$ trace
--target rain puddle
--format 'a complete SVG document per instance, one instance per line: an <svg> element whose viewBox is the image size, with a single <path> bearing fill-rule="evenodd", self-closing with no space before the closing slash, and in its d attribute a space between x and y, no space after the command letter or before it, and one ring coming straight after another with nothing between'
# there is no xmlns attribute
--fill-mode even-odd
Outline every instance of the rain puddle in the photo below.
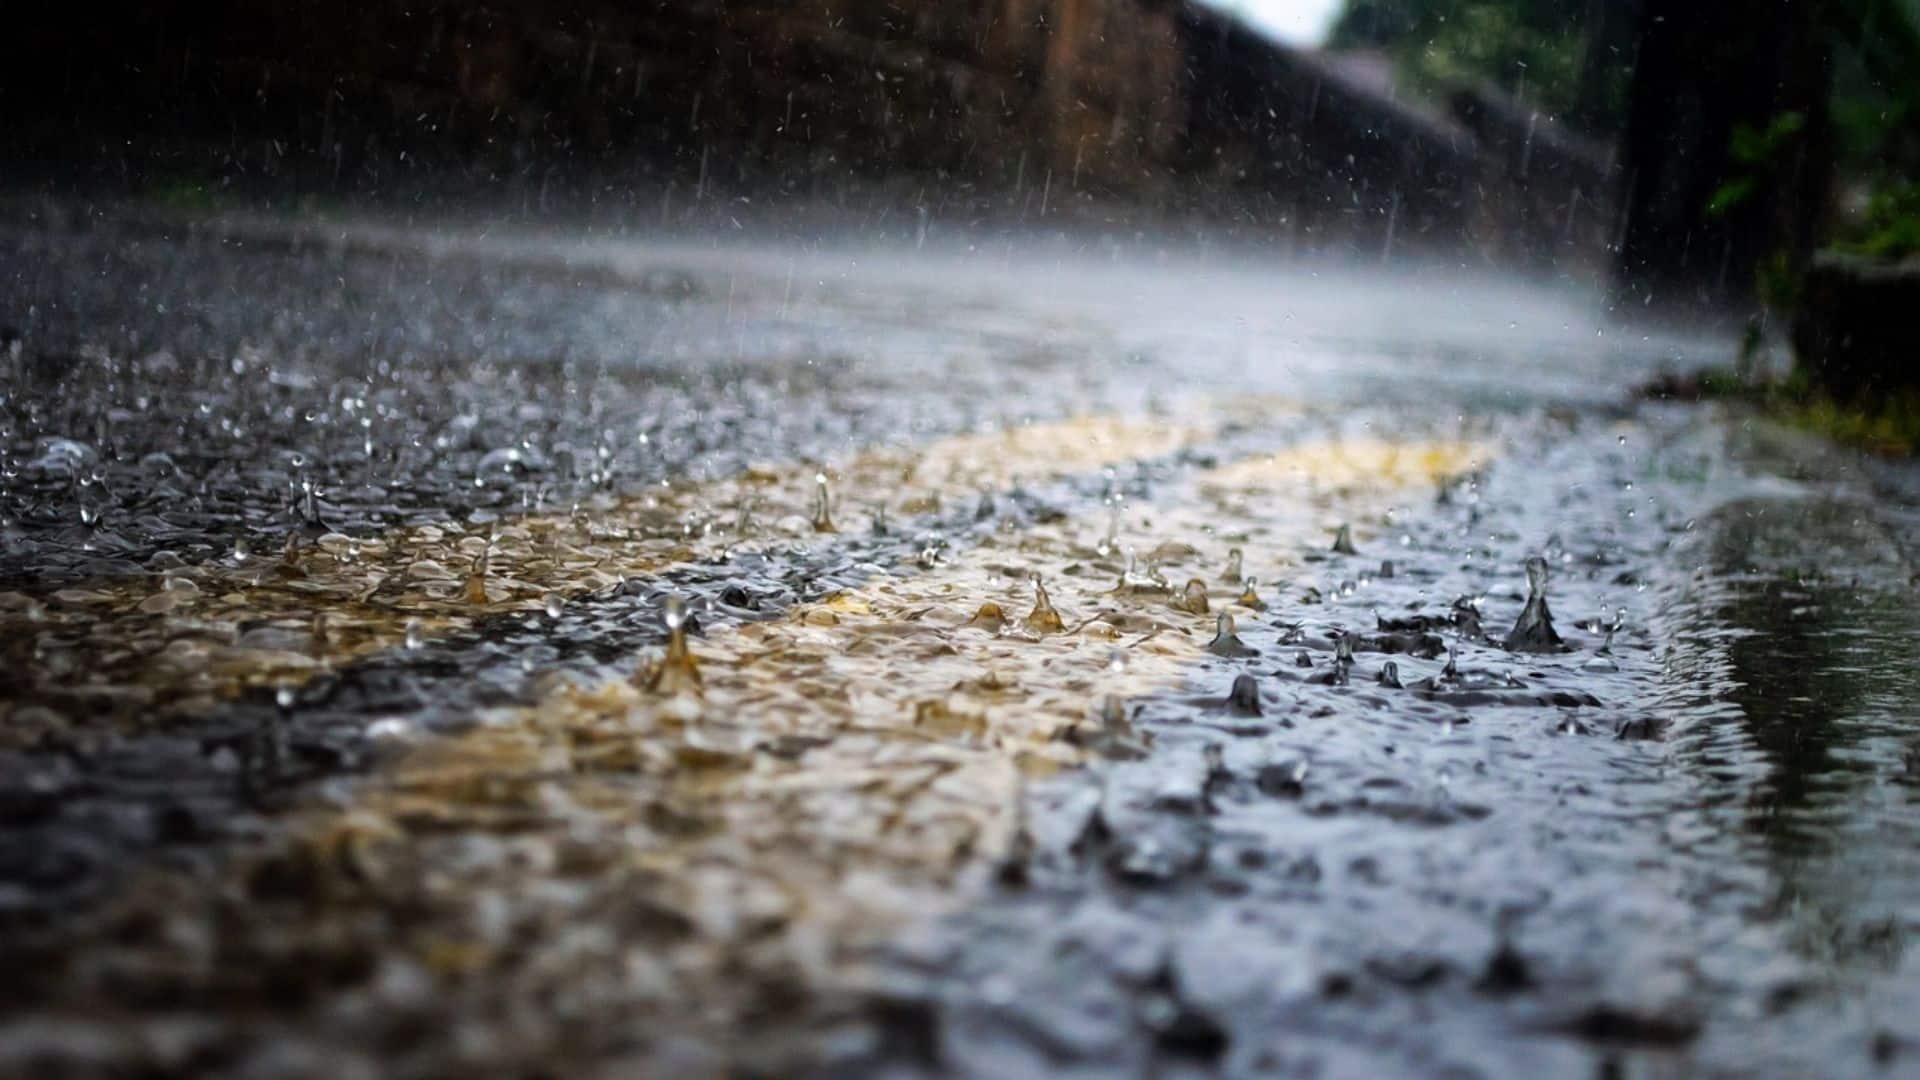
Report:
<svg viewBox="0 0 1920 1080"><path fill-rule="evenodd" d="M1102 762L1031 790L1032 854L991 899L894 944L875 1008L916 1033L847 1047L845 1067L1004 1076L1073 1068L1145 1072L1199 1067L1231 1074L1803 1074L1874 1071L1914 1054L1913 973L1902 944L1917 922L1912 641L1913 519L1876 513L1868 502L1826 503L1743 465L1714 435L1652 415L1622 426L1517 426L1487 468L1428 508L1394 515L1395 545L1356 544L1360 559L1391 553L1395 574L1365 576L1333 558L1306 606L1295 590L1236 636L1261 658L1203 661L1184 692L1140 702L1134 720L1154 748L1147 760ZM1259 712L1234 706L1249 674L1261 687Z"/></svg>

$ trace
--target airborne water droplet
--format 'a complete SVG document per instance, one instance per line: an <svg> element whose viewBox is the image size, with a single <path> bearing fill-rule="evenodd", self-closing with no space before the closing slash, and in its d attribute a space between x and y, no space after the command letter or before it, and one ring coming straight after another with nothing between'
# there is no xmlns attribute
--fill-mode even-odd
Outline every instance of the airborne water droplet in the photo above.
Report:
<svg viewBox="0 0 1920 1080"><path fill-rule="evenodd" d="M1111 556L1118 549L1118 539L1121 521L1123 497L1116 494L1106 499L1110 508L1107 532L1096 548L1097 553L1103 558Z"/></svg>

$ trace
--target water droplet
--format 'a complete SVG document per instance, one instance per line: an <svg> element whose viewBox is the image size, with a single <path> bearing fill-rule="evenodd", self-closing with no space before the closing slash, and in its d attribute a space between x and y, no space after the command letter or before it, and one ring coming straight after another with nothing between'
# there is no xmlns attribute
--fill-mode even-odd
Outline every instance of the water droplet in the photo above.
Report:
<svg viewBox="0 0 1920 1080"><path fill-rule="evenodd" d="M1565 651L1565 646L1554 628L1546 594L1549 572L1548 562L1538 554L1526 559L1525 567L1528 584L1528 598L1519 619L1504 641L1505 647L1511 651L1539 653Z"/></svg>
<svg viewBox="0 0 1920 1080"><path fill-rule="evenodd" d="M1354 544L1349 523L1342 523L1338 528L1331 550L1335 553L1349 555L1358 555L1357 550Z"/></svg>
<svg viewBox="0 0 1920 1080"><path fill-rule="evenodd" d="M1055 610L1045 587L1039 576L1035 575L1032 579L1035 591L1035 607L1024 621L1025 628L1037 634L1057 633L1064 630L1064 623L1059 613Z"/></svg>
<svg viewBox="0 0 1920 1080"><path fill-rule="evenodd" d="M1267 604L1258 596L1258 578L1249 576L1246 580L1242 592L1235 602L1254 611L1263 611L1267 609Z"/></svg>
<svg viewBox="0 0 1920 1080"><path fill-rule="evenodd" d="M1201 615L1208 614L1210 610L1205 583L1196 577L1187 583L1176 605L1180 609L1192 614Z"/></svg>
<svg viewBox="0 0 1920 1080"><path fill-rule="evenodd" d="M564 598L557 592L548 592L543 599L543 608L547 617L552 620L558 620L563 613L565 602Z"/></svg>
<svg viewBox="0 0 1920 1080"><path fill-rule="evenodd" d="M1227 710L1235 715L1251 717L1263 715L1257 679L1248 673L1236 676L1231 686L1226 700Z"/></svg>
<svg viewBox="0 0 1920 1080"><path fill-rule="evenodd" d="M1395 689L1401 689L1402 685L1399 675L1397 663L1393 661L1385 661L1377 677L1378 684L1384 687Z"/></svg>
<svg viewBox="0 0 1920 1080"><path fill-rule="evenodd" d="M424 646L425 636L424 628L419 619L409 619L405 625L404 638L405 648L409 650L418 650Z"/></svg>
<svg viewBox="0 0 1920 1080"><path fill-rule="evenodd" d="M1129 658L1126 650L1114 647L1109 653L1105 669L1111 674L1117 675L1125 673L1129 666Z"/></svg>
<svg viewBox="0 0 1920 1080"><path fill-rule="evenodd" d="M464 598L468 604L479 606L487 604L491 601L486 589L486 582L490 559L490 546L474 557L465 581Z"/></svg>
<svg viewBox="0 0 1920 1080"><path fill-rule="evenodd" d="M676 595L667 597L662 617L669 631L669 642L664 656L652 666L643 665L635 675L649 691L663 695L698 694L702 681L698 666L691 652L686 631L689 616L683 599Z"/></svg>
<svg viewBox="0 0 1920 1080"><path fill-rule="evenodd" d="M967 625L981 629L993 634L998 634L1004 626L1005 616L1001 606L993 602L986 602L981 605Z"/></svg>
<svg viewBox="0 0 1920 1080"><path fill-rule="evenodd" d="M1121 521L1123 498L1117 495L1111 495L1106 500L1110 508L1107 532L1095 549L1102 558L1110 557L1118 548L1118 540Z"/></svg>
<svg viewBox="0 0 1920 1080"><path fill-rule="evenodd" d="M1215 655L1230 658L1245 658L1258 655L1257 651L1247 646L1237 636L1235 623L1231 613L1223 611L1218 614L1216 621L1216 634L1207 647L1208 651Z"/></svg>
<svg viewBox="0 0 1920 1080"><path fill-rule="evenodd" d="M830 508L831 498L828 485L828 479L824 473L816 473L814 479L815 484L811 525L816 533L834 533L838 531L830 517Z"/></svg>
<svg viewBox="0 0 1920 1080"><path fill-rule="evenodd" d="M1229 550L1227 565L1221 576L1222 583L1230 584L1240 582L1243 574L1243 552L1238 546Z"/></svg>

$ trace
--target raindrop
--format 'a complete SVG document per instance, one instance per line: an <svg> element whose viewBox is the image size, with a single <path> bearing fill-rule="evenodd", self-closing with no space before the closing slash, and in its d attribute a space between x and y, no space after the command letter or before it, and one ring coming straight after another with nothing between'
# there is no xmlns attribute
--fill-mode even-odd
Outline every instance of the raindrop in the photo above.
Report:
<svg viewBox="0 0 1920 1080"><path fill-rule="evenodd" d="M1226 700L1228 711L1239 716L1262 716L1263 712L1260 700L1258 683L1255 677L1249 674L1242 674L1235 677Z"/></svg>
<svg viewBox="0 0 1920 1080"><path fill-rule="evenodd" d="M689 692L698 693L702 681L698 666L688 644L686 630L688 615L684 602L679 596L671 596L666 599L663 617L669 633L669 642L664 656L650 667L642 665L645 688L657 694L674 695Z"/></svg>
<svg viewBox="0 0 1920 1080"><path fill-rule="evenodd" d="M1349 555L1357 555L1358 553L1353 541L1350 526L1346 523L1342 523L1338 528L1335 539L1330 550L1335 553Z"/></svg>
<svg viewBox="0 0 1920 1080"><path fill-rule="evenodd" d="M1505 647L1511 651L1538 653L1566 651L1564 644L1554 629L1546 595L1549 570L1546 560L1539 555L1529 556L1525 564L1528 583L1528 598L1519 619L1504 641Z"/></svg>
<svg viewBox="0 0 1920 1080"><path fill-rule="evenodd" d="M1249 577L1245 580L1244 589L1236 601L1239 605L1255 611L1263 611L1267 609L1267 604L1258 596L1258 587L1259 583L1257 577Z"/></svg>
<svg viewBox="0 0 1920 1080"><path fill-rule="evenodd" d="M543 608L546 615L550 620L558 620L563 614L565 601L561 594L554 592L548 592L543 599Z"/></svg>
<svg viewBox="0 0 1920 1080"><path fill-rule="evenodd" d="M1035 591L1035 608L1025 617L1024 624L1027 629L1037 634L1059 633L1064 629L1064 623L1060 615L1054 608L1041 578L1036 574L1032 579Z"/></svg>
<svg viewBox="0 0 1920 1080"><path fill-rule="evenodd" d="M1383 664L1377 676L1377 683L1384 687L1401 690L1402 686L1396 662L1389 660Z"/></svg>
<svg viewBox="0 0 1920 1080"><path fill-rule="evenodd" d="M1258 655L1258 651L1246 645L1237 635L1234 619L1230 613L1223 611L1218 614L1216 621L1216 634L1207 647L1208 651L1214 655L1236 659L1246 658Z"/></svg>
<svg viewBox="0 0 1920 1080"><path fill-rule="evenodd" d="M474 557L464 585L464 599L469 604L479 606L488 604L490 599L486 589L486 580L489 568L491 545Z"/></svg>
<svg viewBox="0 0 1920 1080"><path fill-rule="evenodd" d="M1197 615L1208 614L1210 610L1205 583L1196 577L1188 582L1175 606L1181 610Z"/></svg>
<svg viewBox="0 0 1920 1080"><path fill-rule="evenodd" d="M1227 565L1221 576L1221 582L1225 584L1239 583L1242 579L1243 569L1243 553L1240 548L1234 547L1229 550Z"/></svg>
<svg viewBox="0 0 1920 1080"><path fill-rule="evenodd" d="M838 531L830 517L830 495L827 476L823 473L816 473L814 479L815 483L811 524L815 533L834 533Z"/></svg>
<svg viewBox="0 0 1920 1080"><path fill-rule="evenodd" d="M419 619L410 619L405 623L404 638L405 648L409 650L419 650L424 646L425 636L425 630Z"/></svg>
<svg viewBox="0 0 1920 1080"><path fill-rule="evenodd" d="M1137 557L1131 546L1127 551L1127 559L1118 590L1124 593L1162 593L1170 591L1170 585L1156 567L1143 574L1137 570Z"/></svg>
<svg viewBox="0 0 1920 1080"><path fill-rule="evenodd" d="M992 634L999 634L1004 625L1005 619L1004 611L999 604L989 601L981 605L967 625L982 629Z"/></svg>
<svg viewBox="0 0 1920 1080"><path fill-rule="evenodd" d="M1115 495L1106 500L1110 508L1107 532L1096 548L1098 554L1103 558L1109 557L1117 550L1122 511L1122 497Z"/></svg>

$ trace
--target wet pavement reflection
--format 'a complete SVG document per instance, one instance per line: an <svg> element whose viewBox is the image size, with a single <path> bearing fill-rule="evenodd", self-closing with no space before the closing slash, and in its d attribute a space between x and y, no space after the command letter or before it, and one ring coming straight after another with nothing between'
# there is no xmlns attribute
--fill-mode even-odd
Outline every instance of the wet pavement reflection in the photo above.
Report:
<svg viewBox="0 0 1920 1080"><path fill-rule="evenodd" d="M917 1073L1863 1075L1920 1062L1920 976L1904 945L1920 917L1920 627L1913 612L1920 490L1909 469L1867 465L1728 415L1621 404L1626 382L1712 347L1591 322L1575 291L1467 278L1194 260L1184 276L1101 252L658 246L387 228L16 219L0 235L13 254L0 460L0 966L22 973L0 1024L0 1071L441 1074L452 1070Z"/></svg>

